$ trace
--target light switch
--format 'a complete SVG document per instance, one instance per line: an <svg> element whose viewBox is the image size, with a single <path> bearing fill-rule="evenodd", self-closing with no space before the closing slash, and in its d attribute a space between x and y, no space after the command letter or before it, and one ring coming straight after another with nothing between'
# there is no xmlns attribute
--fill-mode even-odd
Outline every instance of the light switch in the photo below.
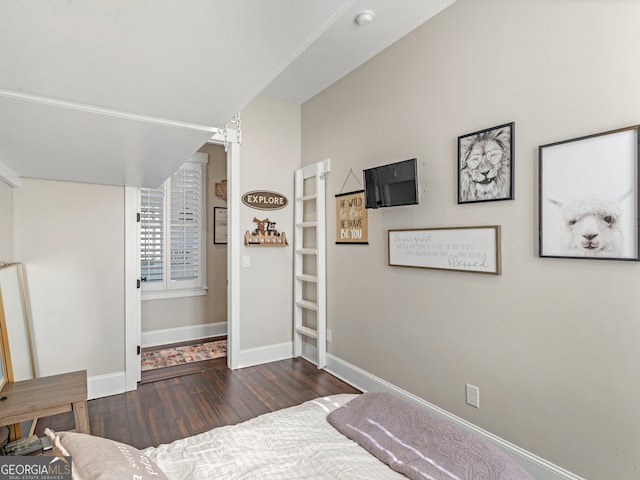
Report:
<svg viewBox="0 0 640 480"><path fill-rule="evenodd" d="M242 266L245 267L249 267L251 266L250 257L251 256L245 255L242 259Z"/></svg>

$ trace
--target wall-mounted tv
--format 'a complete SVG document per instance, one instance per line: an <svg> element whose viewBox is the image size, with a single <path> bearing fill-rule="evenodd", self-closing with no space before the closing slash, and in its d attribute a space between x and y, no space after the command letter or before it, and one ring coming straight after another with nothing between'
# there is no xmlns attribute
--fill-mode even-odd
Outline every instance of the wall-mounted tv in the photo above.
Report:
<svg viewBox="0 0 640 480"><path fill-rule="evenodd" d="M372 209L395 206L419 204L418 188L417 159L411 159L363 170L366 209Z"/></svg>

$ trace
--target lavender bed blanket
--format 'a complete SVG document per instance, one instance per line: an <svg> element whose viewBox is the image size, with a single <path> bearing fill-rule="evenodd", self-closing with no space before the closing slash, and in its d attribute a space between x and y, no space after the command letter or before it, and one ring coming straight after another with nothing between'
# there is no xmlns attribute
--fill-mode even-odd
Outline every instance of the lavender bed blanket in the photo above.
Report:
<svg viewBox="0 0 640 480"><path fill-rule="evenodd" d="M394 470L414 480L534 480L529 474L505 453L480 435L459 425L446 417L433 413L421 406L397 396L385 393L364 393L328 415L327 419L337 430L363 447Z"/></svg>

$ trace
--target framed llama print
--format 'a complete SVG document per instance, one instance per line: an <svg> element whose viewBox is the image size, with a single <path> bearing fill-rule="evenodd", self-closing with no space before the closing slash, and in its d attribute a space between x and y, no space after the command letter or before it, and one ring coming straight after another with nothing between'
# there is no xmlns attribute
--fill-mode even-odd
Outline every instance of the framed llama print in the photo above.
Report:
<svg viewBox="0 0 640 480"><path fill-rule="evenodd" d="M514 138L514 122L471 133L458 137L458 204L469 203L508 200L514 199L513 182L514 158L513 154Z"/></svg>
<svg viewBox="0 0 640 480"><path fill-rule="evenodd" d="M639 260L638 211L638 169L639 126L624 128L545 145L539 147L539 256L545 257L576 258L606 260Z"/></svg>

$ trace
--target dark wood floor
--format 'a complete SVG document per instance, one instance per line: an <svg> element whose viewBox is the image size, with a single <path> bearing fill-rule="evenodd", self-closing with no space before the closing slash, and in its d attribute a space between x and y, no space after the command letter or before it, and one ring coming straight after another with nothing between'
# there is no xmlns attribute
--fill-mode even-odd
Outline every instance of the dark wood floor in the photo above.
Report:
<svg viewBox="0 0 640 480"><path fill-rule="evenodd" d="M136 391L88 401L88 407L92 434L127 443L139 448L154 446L205 431L214 427L237 423L262 414L298 404L317 397L340 393L359 393L359 391L302 359L290 359L237 370L228 370L225 357L207 362L196 372L182 374L176 377L140 384ZM41 437L46 426L56 430L65 430L73 428L73 416L69 413L39 419L35 432Z"/></svg>
<svg viewBox="0 0 640 480"><path fill-rule="evenodd" d="M141 384L188 374L196 373L207 368L215 368L219 366L221 361L226 362L226 357L223 359L195 362L169 367L143 371L141 375ZM194 345L194 341L187 341L178 343L143 348L141 352L153 352L169 348L173 348L183 346ZM226 336L214 337L199 339L196 343L202 343L220 340L227 340Z"/></svg>

